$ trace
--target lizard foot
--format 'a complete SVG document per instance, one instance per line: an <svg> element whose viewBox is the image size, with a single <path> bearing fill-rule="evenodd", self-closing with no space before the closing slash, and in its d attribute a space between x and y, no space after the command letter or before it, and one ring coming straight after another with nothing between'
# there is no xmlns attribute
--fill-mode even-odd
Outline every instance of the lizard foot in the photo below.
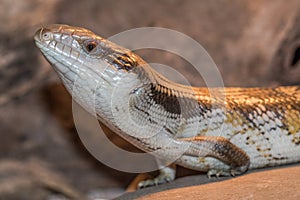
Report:
<svg viewBox="0 0 300 200"><path fill-rule="evenodd" d="M169 182L174 180L175 179L175 175L176 171L173 168L169 167L165 167L160 170L160 174L156 177L153 179L149 179L139 182L137 187L139 188L139 189L148 187L155 186Z"/></svg>
<svg viewBox="0 0 300 200"><path fill-rule="evenodd" d="M235 168L223 169L212 169L208 170L207 174L208 178L212 178L210 177L214 176L218 177L223 176L233 176L233 177L237 175L240 175L246 172L248 168L249 164L246 164L248 165L240 166Z"/></svg>
<svg viewBox="0 0 300 200"><path fill-rule="evenodd" d="M217 177L217 178L221 176L235 176L236 174L234 170L230 170L216 169L210 169L207 173L208 178Z"/></svg>

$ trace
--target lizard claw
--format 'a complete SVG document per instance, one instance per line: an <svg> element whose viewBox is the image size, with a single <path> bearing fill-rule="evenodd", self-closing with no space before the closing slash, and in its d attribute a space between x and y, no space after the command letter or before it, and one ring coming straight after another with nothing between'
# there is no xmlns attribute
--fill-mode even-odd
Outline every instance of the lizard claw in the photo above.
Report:
<svg viewBox="0 0 300 200"><path fill-rule="evenodd" d="M158 176L153 179L149 179L139 182L137 187L140 189L148 187L155 186L162 184L167 183L175 179L174 178L174 177L166 175L167 174L162 174Z"/></svg>
<svg viewBox="0 0 300 200"><path fill-rule="evenodd" d="M235 168L223 169L212 169L208 170L207 174L208 178L211 178L213 176L217 177L217 178L221 176L233 176L233 177L237 175L243 174L248 169L248 165L244 166L238 167Z"/></svg>
<svg viewBox="0 0 300 200"><path fill-rule="evenodd" d="M207 175L209 179L213 177L214 176L218 178L218 177L223 176L231 176L232 174L231 175L231 170L229 171L222 169L210 169L209 171L208 169Z"/></svg>

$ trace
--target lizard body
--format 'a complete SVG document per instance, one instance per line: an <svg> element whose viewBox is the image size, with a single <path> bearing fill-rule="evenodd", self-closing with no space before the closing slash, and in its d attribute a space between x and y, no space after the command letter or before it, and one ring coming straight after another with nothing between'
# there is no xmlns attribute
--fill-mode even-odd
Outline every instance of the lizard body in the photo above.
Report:
<svg viewBox="0 0 300 200"><path fill-rule="evenodd" d="M60 25L52 25L36 31L35 40L36 44L46 58L52 65L75 100L91 113L95 112L98 118L118 134L139 148L147 152L152 152L163 160L174 160L178 164L196 170L208 172L208 175L232 175L244 173L248 169L258 168L300 162L300 87L295 86L268 88L198 88L177 84L167 79L150 67L147 63L134 53L96 35L92 32L83 28ZM139 186L145 186L162 183L174 179L174 171L164 167L162 175L153 180L142 182ZM215 97L210 93L220 93Z"/></svg>

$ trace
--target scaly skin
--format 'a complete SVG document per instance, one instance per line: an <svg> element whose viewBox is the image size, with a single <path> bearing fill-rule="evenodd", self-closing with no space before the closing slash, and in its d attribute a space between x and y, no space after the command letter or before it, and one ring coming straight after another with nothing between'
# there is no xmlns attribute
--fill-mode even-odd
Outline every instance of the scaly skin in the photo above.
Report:
<svg viewBox="0 0 300 200"><path fill-rule="evenodd" d="M94 114L110 128L136 146L145 151L154 153L162 160L171 160L180 165L196 170L208 172L208 175L232 175L244 173L248 169L258 168L300 162L300 88L296 86L272 88L197 88L173 83L155 71L137 55L98 36L86 29L64 25L52 25L38 30L34 38L37 46L56 71L74 99L88 111ZM161 175L153 180L148 180L140 183L140 187L154 185L173 180L176 172L170 168L164 168ZM212 93L217 95L210 97Z"/></svg>

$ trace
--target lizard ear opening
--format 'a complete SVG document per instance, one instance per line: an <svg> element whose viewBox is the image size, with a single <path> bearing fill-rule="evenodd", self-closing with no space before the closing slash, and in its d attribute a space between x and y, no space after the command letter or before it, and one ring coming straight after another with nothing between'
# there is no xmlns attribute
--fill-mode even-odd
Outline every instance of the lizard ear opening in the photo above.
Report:
<svg viewBox="0 0 300 200"><path fill-rule="evenodd" d="M128 55L133 53L127 52L119 53L119 51L117 54L116 52L112 58L112 63L118 70L122 69L123 70L129 71L131 70L139 64L137 62L132 55Z"/></svg>

